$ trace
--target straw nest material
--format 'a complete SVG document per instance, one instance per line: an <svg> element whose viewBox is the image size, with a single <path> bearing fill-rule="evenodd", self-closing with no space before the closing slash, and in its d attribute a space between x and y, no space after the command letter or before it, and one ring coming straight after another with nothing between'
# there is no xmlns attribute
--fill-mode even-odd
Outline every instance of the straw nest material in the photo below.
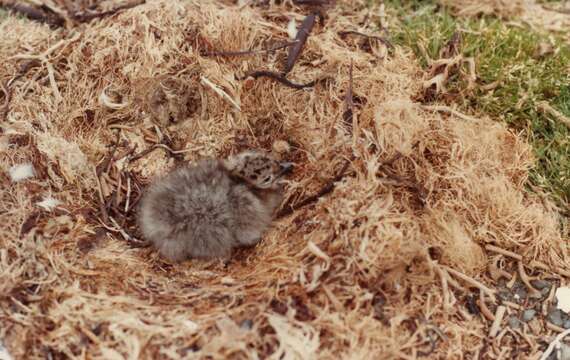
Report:
<svg viewBox="0 0 570 360"><path fill-rule="evenodd" d="M490 321L470 308L471 296L481 297L480 307L494 313L499 305L489 267L517 275L516 260L521 260L522 275L568 274L568 247L561 235L557 215L547 201L524 191L528 168L534 164L528 144L496 121L463 116L448 107L426 106L412 101L426 77L409 50L355 35L339 35L340 31L356 30L373 33L379 12L357 1L338 2L314 28L288 79L296 84L319 80L312 88L294 89L268 78L237 80L250 70L281 71L288 49L243 56L214 56L206 53L267 48L290 40L287 28L292 18L300 25L307 12L286 4L261 6L199 1L150 1L114 16L67 29L52 29L11 15L0 23L0 78L5 84L19 72L23 75L9 84L10 99L0 134L0 338L16 359L53 358L111 359L160 358L304 358L388 359L397 358L471 358L478 354L514 356L539 354L547 345L539 340L544 330L526 335L530 345L521 347L511 335L489 338ZM178 165L205 156L226 156L245 148L264 148L297 163L287 188L286 211L255 249L239 250L228 264L217 261L190 261L177 265L168 264L151 248L140 247L132 220L140 192L151 179ZM346 95L352 85L353 117L346 117ZM317 201L300 207L301 201L328 187Z"/></svg>

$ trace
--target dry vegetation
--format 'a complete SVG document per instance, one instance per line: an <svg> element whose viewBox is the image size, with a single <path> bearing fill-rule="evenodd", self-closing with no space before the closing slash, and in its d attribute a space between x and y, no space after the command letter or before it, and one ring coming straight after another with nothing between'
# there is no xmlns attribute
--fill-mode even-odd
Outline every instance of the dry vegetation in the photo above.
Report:
<svg viewBox="0 0 570 360"><path fill-rule="evenodd" d="M288 49L237 56L204 56L208 52L268 48L291 40L286 32L291 17L301 24L309 10L288 5L242 6L220 1L161 1L155 0L99 20L56 29L10 15L0 22L0 81L5 84L1 100L7 105L0 116L0 338L16 359L55 358L108 359L165 358L313 358L388 359L425 357L446 359L507 357L531 359L539 357L558 330L539 317L522 330L511 330L503 319L529 306L541 307L548 301L529 297L517 303L500 298L497 289L505 278L511 286L520 281L533 294L532 279L562 279L570 273L567 239L561 233L559 216L547 199L523 191L532 162L530 146L494 119L475 119L446 106L424 105L415 101L428 77L409 50L359 35L338 33L351 30L385 36L375 25L386 21L384 13L359 1L344 1L329 9L323 22L316 22L302 53L287 78L296 84L319 80L313 87L294 89L266 77L237 79L251 70L282 71ZM180 163L204 156L224 156L250 146L270 150L277 140L289 142L291 149L280 154L298 165L288 187L287 208L318 192L335 177L341 178L329 194L279 219L258 247L237 252L230 263L189 261L178 265L167 264L151 249L138 247L132 222L137 196L148 181ZM15 182L11 177L15 165L32 163L35 176ZM349 88L353 94L352 101L344 101Z"/></svg>

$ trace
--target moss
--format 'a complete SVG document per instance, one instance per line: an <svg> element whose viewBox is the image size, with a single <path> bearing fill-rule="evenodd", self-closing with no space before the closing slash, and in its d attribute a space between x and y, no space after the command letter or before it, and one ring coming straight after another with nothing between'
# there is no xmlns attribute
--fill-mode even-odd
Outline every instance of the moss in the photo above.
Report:
<svg viewBox="0 0 570 360"><path fill-rule="evenodd" d="M429 1L421 4L417 0L404 4L398 1L389 1L388 5L398 14L399 21L393 34L393 42L410 47L415 53L424 67L428 64L426 55L433 59L438 58L438 52L455 31L461 31L463 39L462 51L465 56L474 57L477 65L477 74L481 85L500 81L498 86L491 91L478 89L467 96L453 100L462 110L479 115L485 114L509 124L512 128L525 134L532 144L538 160L530 175L531 183L548 191L566 210L570 209L570 130L551 117L537 111L537 102L545 101L564 114L570 117L570 47L555 37L551 39L530 29L511 26L497 18L487 17L476 19L456 18L445 9ZM536 56L539 44L553 42L554 53L540 57ZM458 90L465 85L461 80L452 78L449 87L450 91Z"/></svg>

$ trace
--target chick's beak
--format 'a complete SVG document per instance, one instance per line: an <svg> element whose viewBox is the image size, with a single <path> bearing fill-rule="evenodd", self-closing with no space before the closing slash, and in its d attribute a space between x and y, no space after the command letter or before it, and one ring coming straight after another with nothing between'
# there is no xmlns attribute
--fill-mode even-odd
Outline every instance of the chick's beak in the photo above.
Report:
<svg viewBox="0 0 570 360"><path fill-rule="evenodd" d="M280 165L280 175L284 175L290 173L293 169L293 163L289 162L282 162L278 165Z"/></svg>

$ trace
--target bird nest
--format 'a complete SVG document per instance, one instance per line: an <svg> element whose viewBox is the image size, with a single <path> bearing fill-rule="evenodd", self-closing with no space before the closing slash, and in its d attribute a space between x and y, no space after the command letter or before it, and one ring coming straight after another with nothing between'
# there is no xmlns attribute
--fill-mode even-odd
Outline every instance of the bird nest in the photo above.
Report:
<svg viewBox="0 0 570 360"><path fill-rule="evenodd" d="M52 28L11 15L0 22L0 79L3 83L0 142L0 338L15 359L56 358L120 359L125 358L351 358L467 358L508 356L529 358L544 351L551 335L560 330L539 317L518 330L508 326L507 319L532 306L547 304L553 293L539 290L536 281L545 278L557 285L569 274L568 251L555 210L545 198L525 191L528 169L533 163L529 144L495 120L468 116L446 106L422 104L414 101L426 77L410 50L391 44L374 25L388 21L385 13L360 1L338 2L321 17L309 15L312 8L262 2L198 1L160 1L156 0L81 25ZM192 260L171 265L142 243L133 220L139 195L152 178L186 162L207 156L223 157L248 148L267 149L296 164L278 220L256 248L238 250L229 262ZM300 49L295 23L311 31ZM499 296L519 286L530 296Z"/></svg>

